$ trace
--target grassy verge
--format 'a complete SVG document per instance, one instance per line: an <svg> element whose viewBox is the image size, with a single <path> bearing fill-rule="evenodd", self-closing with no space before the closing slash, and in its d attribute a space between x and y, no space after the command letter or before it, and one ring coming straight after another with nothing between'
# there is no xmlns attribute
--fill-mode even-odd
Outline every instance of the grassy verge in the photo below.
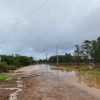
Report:
<svg viewBox="0 0 100 100"><path fill-rule="evenodd" d="M71 66L68 67L68 66L64 67L61 67L62 70L73 71L81 71L88 74L95 76L100 76L100 70L93 68L94 69L90 69L87 67L83 67Z"/></svg>
<svg viewBox="0 0 100 100"><path fill-rule="evenodd" d="M100 76L100 71L98 70L90 70L86 71L87 73L92 75L95 76Z"/></svg>
<svg viewBox="0 0 100 100"><path fill-rule="evenodd" d="M100 76L100 70L93 68L94 69L90 69L88 67L84 68L78 68L80 69L76 68L76 70L80 71L84 71L82 72L95 76Z"/></svg>
<svg viewBox="0 0 100 100"><path fill-rule="evenodd" d="M8 73L3 73L1 74L0 75L0 81L5 81L11 77L12 76Z"/></svg>
<svg viewBox="0 0 100 100"><path fill-rule="evenodd" d="M64 70L75 71L79 70L79 68L75 67L63 67Z"/></svg>

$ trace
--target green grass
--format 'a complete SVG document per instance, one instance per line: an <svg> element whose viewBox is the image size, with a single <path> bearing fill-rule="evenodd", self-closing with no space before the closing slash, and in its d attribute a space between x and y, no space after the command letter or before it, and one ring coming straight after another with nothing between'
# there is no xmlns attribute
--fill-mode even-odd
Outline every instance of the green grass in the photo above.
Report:
<svg viewBox="0 0 100 100"><path fill-rule="evenodd" d="M100 71L98 70L87 70L86 73L87 73L94 76L100 76Z"/></svg>
<svg viewBox="0 0 100 100"><path fill-rule="evenodd" d="M1 74L0 75L0 81L5 81L11 77L12 76L8 73L3 73Z"/></svg>
<svg viewBox="0 0 100 100"><path fill-rule="evenodd" d="M72 67L70 67L66 68L68 67L64 68L67 70L76 71L81 71L88 74L95 76L100 76L100 70L94 69L90 69L86 67L87 68L81 67L83 68L75 67L70 68Z"/></svg>
<svg viewBox="0 0 100 100"><path fill-rule="evenodd" d="M64 70L75 71L80 70L76 67L63 67Z"/></svg>
<svg viewBox="0 0 100 100"><path fill-rule="evenodd" d="M62 67L63 70L76 71L81 71L88 74L95 76L100 76L100 70L93 68L94 69L90 69L87 67L83 67L71 66L68 67L67 65L66 67Z"/></svg>

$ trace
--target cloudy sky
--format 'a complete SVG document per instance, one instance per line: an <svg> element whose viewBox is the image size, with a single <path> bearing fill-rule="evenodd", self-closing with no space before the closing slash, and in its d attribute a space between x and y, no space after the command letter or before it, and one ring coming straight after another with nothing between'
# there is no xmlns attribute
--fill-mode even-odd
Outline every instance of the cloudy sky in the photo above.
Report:
<svg viewBox="0 0 100 100"><path fill-rule="evenodd" d="M34 56L37 59L44 58L45 56L45 52L47 51L49 56L53 54L55 54L55 46L57 45L59 49L59 53L72 52L74 49L74 45L77 44L81 44L84 40L89 39L89 40L96 39L99 35L100 37L100 0L0 0L0 54L8 54L17 53L30 56Z"/></svg>

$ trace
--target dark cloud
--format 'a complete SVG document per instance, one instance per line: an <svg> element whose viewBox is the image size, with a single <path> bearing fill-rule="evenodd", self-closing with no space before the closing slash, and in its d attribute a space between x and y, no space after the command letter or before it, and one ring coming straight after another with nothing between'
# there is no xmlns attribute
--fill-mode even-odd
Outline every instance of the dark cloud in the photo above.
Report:
<svg viewBox="0 0 100 100"><path fill-rule="evenodd" d="M35 58L41 58L45 57L45 52L47 51L49 55L55 54L55 46L58 45L59 49L59 53L66 52L72 52L75 44L81 44L84 40L89 39L96 39L100 34L100 12L99 14L100 8L100 0L51 0L45 5L41 7L41 5L47 0L28 0L30 1L24 0L13 0L15 1L9 0L1 0L0 5L0 53L3 54L19 53L31 56L35 56Z"/></svg>

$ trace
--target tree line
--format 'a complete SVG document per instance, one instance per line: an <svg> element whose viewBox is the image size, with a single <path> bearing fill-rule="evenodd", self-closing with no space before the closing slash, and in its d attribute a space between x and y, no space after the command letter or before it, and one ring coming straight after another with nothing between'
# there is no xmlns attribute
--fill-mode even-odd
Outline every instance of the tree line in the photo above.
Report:
<svg viewBox="0 0 100 100"><path fill-rule="evenodd" d="M59 63L73 63L74 65L74 61L76 63L100 63L100 37L99 37L95 40L91 40L93 41L87 40L86 40L81 44L83 45L75 45L75 49L74 54L67 53L63 55L58 55L58 59ZM12 70L10 69L15 69L20 67L25 66L36 63L45 63L43 62L50 63L56 63L57 61L57 56L55 55L51 56L47 61L46 59L37 61L34 60L33 57L22 56L17 54L13 55L14 54L10 55L0 55L0 72L5 71Z"/></svg>
<svg viewBox="0 0 100 100"><path fill-rule="evenodd" d="M67 54L62 55L58 55L58 58L59 62L63 63L64 62L69 62L84 63L99 63L100 61L100 37L99 37L95 40L91 40L93 41L87 40L86 40L81 44L83 45L75 45L75 50L73 54L65 53ZM50 58L46 61L48 62L51 63L56 63L57 61L57 56L56 55L49 57Z"/></svg>
<svg viewBox="0 0 100 100"><path fill-rule="evenodd" d="M18 54L14 54L16 55L0 55L0 72L6 72L10 70L14 70L14 69L18 68L32 64L36 63L35 62L35 59L34 61L33 57L22 56Z"/></svg>
<svg viewBox="0 0 100 100"><path fill-rule="evenodd" d="M73 56L70 54L66 53L65 55L58 55L58 61L61 62L72 62L73 60ZM57 62L57 56L55 55L53 56L51 56L48 60L49 63L53 63Z"/></svg>
<svg viewBox="0 0 100 100"><path fill-rule="evenodd" d="M82 45L78 46L80 45L75 45L76 49L74 52L74 56L77 62L90 62L99 63L100 61L100 37L98 37L97 40L91 40L93 41L88 40L84 41Z"/></svg>

